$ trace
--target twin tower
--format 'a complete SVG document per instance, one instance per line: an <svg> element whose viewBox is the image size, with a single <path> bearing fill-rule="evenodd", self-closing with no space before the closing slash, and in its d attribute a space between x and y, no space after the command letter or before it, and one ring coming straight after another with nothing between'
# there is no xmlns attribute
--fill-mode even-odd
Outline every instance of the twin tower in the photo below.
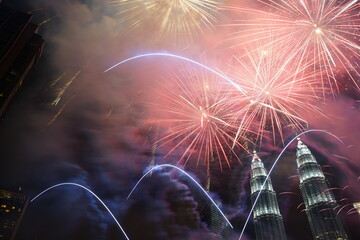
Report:
<svg viewBox="0 0 360 240"><path fill-rule="evenodd" d="M327 182L321 168L308 148L298 139L296 157L297 165L300 181L300 187L306 208L306 212L313 236L314 240L348 240L347 236L341 221L334 210L337 205L332 193L329 189ZM286 240L286 236L283 221L279 209L275 191L274 191L269 177L265 183L267 172L261 160L255 152L253 158L251 168L251 200L254 203L260 190L262 189L254 209L254 223L257 240Z"/></svg>

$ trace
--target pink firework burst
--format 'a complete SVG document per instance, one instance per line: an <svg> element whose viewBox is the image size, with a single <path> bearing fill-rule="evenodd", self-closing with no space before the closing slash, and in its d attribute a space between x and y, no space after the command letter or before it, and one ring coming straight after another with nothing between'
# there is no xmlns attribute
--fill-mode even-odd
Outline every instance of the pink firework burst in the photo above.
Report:
<svg viewBox="0 0 360 240"><path fill-rule="evenodd" d="M236 106L236 113L232 116L238 124L238 128L236 137L244 135L244 131L250 132L255 132L255 142L262 142L265 132L271 132L273 136L274 143L278 135L283 143L284 139L284 128L291 127L295 132L301 131L307 128L307 121L301 116L304 111L320 113L318 108L313 104L320 99L316 94L323 88L316 87L316 83L319 72L309 71L309 66L313 63L309 62L300 66L289 58L287 49L284 46L281 51L268 48L267 44L264 44L265 47L256 47L256 51L249 51L241 57L235 57L235 61L232 73L233 78L247 91L246 96L240 95L236 92L232 100L233 106Z"/></svg>
<svg viewBox="0 0 360 240"><path fill-rule="evenodd" d="M159 124L160 128L164 130L164 134L158 142L160 146L167 147L167 152L166 156L180 154L178 164L186 164L190 160L196 160L197 165L201 162L208 166L210 161L214 160L218 160L221 169L224 162L230 167L231 158L233 157L240 161L238 154L238 149L246 149L243 143L249 140L239 137L235 141L235 137L237 129L237 124L233 122L232 114L236 111L233 107L230 100L231 96L231 91L223 87L223 82L209 73L201 72L197 72L188 65L176 73L172 73L168 81L164 84L165 88L159 93L160 103L150 104L156 115L154 122Z"/></svg>
<svg viewBox="0 0 360 240"><path fill-rule="evenodd" d="M360 18L359 17L360 5L357 0L346 1L342 0L281 0L277 1L273 0L265 1L259 0L257 2L262 10L236 6L228 7L226 9L250 15L253 20L241 20L230 25L241 28L231 35L231 39L235 41L232 45L242 47L272 35L274 41L269 42L269 47L278 50L286 43L290 51L288 57L292 58L302 69L301 65L305 65L311 60L313 70L323 72L319 78L322 86L331 87L333 94L338 87L339 78L346 74L352 81L358 90L359 84L357 79L359 75L359 52L360 48L359 43Z"/></svg>

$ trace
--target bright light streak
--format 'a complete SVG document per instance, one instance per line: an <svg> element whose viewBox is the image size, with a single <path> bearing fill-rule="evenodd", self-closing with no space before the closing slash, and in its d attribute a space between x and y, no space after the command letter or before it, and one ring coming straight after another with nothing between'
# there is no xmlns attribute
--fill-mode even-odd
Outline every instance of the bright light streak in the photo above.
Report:
<svg viewBox="0 0 360 240"><path fill-rule="evenodd" d="M218 8L222 1L218 0L135 0L112 0L111 2L115 7L119 7L118 15L121 23L128 23L130 30L149 30L159 39L174 40L178 41L187 39L194 40L194 36L203 35L206 29L212 29L217 20Z"/></svg>
<svg viewBox="0 0 360 240"><path fill-rule="evenodd" d="M233 228L232 224L230 222L225 215L206 191L205 190L194 178L185 171L182 169L176 166L169 164L162 164L153 167L144 174L138 181L130 192L126 199L129 199L131 195L143 179L148 175L154 171L161 168L168 167L173 168L181 172L187 176L192 182L196 184L196 185L207 197L216 208L222 216L227 223L228 223L231 228Z"/></svg>
<svg viewBox="0 0 360 240"><path fill-rule="evenodd" d="M43 25L49 22L57 17L58 16L54 16L54 17L49 18L37 24L39 28Z"/></svg>
<svg viewBox="0 0 360 240"><path fill-rule="evenodd" d="M287 53L287 46L283 46L283 51L276 51L270 48L266 50L267 54L263 55L263 49L249 51L243 56L235 56L235 59L230 76L247 91L246 96L241 95L239 96L235 95L231 101L236 108L233 118L239 123L238 130L235 138L236 140L244 129L250 129L256 133L256 141L262 141L265 132L272 132L274 143L278 137L284 142L283 128L290 127L300 131L307 129L308 122L301 115L301 111L314 112L321 114L320 110L313 104L320 99L315 95L320 89L312 85L316 83L319 73L306 70L310 64L309 63L300 67L289 59ZM267 41L259 44L262 46L266 46Z"/></svg>
<svg viewBox="0 0 360 240"><path fill-rule="evenodd" d="M338 214L344 209L349 206L353 207L353 204L352 203L348 203L348 204L343 205L338 211L336 215L340 215Z"/></svg>
<svg viewBox="0 0 360 240"><path fill-rule="evenodd" d="M284 44L288 47L289 57L300 66L307 63L308 60L312 59L312 69L322 70L322 74L318 81L322 86L326 85L332 89L334 95L334 87L338 89L341 72L345 73L353 82L357 89L360 89L358 79L360 73L358 64L360 57L359 49L360 27L360 19L359 17L360 5L357 0L282 0L277 1L273 0L268 1L260 0L258 1L266 10L255 9L246 7L230 6L226 7L227 10L248 14L253 18L250 20L242 20L228 25L233 26L241 26L240 30L236 30L228 40L234 42L234 48L247 46L254 47L256 41L265 39L272 35L274 39L266 46L280 52Z"/></svg>
<svg viewBox="0 0 360 240"><path fill-rule="evenodd" d="M247 92L242 88L242 87L231 80L230 78L223 74L203 64L189 58L169 53L162 53L158 52L156 53L150 53L137 55L126 59L121 61L110 67L104 71L105 73L109 71L118 66L130 61L141 58L155 56L160 56L174 58L189 62L201 67L209 71L223 79L230 83L233 86L239 91L244 94Z"/></svg>
<svg viewBox="0 0 360 240"><path fill-rule="evenodd" d="M48 188L41 192L32 199L31 200L30 202L33 202L42 195L49 191L49 190L62 186L66 185L70 185L74 186L79 187L85 190L94 196L105 208L111 216L118 226L126 238L128 240L129 240L129 238L124 230L116 218L111 211L107 206L96 194L86 187L80 184L76 183L68 182L64 182L66 183L60 183L52 186Z"/></svg>
<svg viewBox="0 0 360 240"><path fill-rule="evenodd" d="M244 233L246 227L254 210L255 206L256 205L261 193L264 188L264 187L277 163L282 155L292 142L301 136L307 133L314 132L318 132L325 133L333 137L342 143L343 143L342 140L335 135L327 131L318 129L312 129L303 132L299 134L289 141L289 142L283 149L278 156L274 162L267 175L258 193L252 206L248 216L246 220L240 235L239 240L241 239Z"/></svg>
<svg viewBox="0 0 360 240"><path fill-rule="evenodd" d="M171 148L164 150L168 153L163 157L165 158L171 154L176 154L178 149L182 151L181 156L178 157L178 164L186 165L189 160L197 160L197 165L202 161L208 168L211 160L217 160L222 170L222 163L226 163L230 168L230 162L232 158L228 155L234 156L240 163L236 150L247 149L240 141L235 142L234 135L237 129L237 125L232 122L232 110L233 106L229 100L232 96L233 91L229 91L228 84L219 84L219 78L205 71L193 71L193 67L186 63L186 67L180 69L166 77L167 80L163 81L161 88L157 88L155 94L159 99L152 98L150 105L152 108L149 114L153 116L151 122L157 124L162 133L158 141L159 147L168 146ZM245 140L245 137L241 136L241 140ZM232 148L234 141L236 145Z"/></svg>
<svg viewBox="0 0 360 240"><path fill-rule="evenodd" d="M62 87L56 90L56 97L50 104L54 106L56 106L61 100L64 94L70 86L77 78L81 71L79 71L73 75ZM66 74L64 74L62 75L50 84L50 86L54 86L57 82L61 80L61 78Z"/></svg>
<svg viewBox="0 0 360 240"><path fill-rule="evenodd" d="M276 56L271 49L261 51L267 53L262 58L269 61L261 60L258 65L252 58L250 65L243 65L245 71L235 71L241 74L240 79L237 83L224 74L194 60L182 56L169 53L165 53L157 52L137 55L123 60L115 64L104 71L105 73L127 62L141 58L156 56L175 58L194 64L214 74L229 83L238 91L241 92L240 98L253 98L248 101L252 104L245 107L240 106L238 115L247 114L247 120L243 121L239 128L238 132L233 143L234 147L236 140L240 137L240 133L249 128L246 124L251 124L256 115L261 115L261 122L259 132L262 132L265 127L266 121L266 115L270 115L271 120L273 123L273 129L277 128L280 130L281 127L279 113L283 115L295 126L299 129L303 129L300 125L307 122L297 115L299 114L293 110L295 104L300 108L311 109L317 109L312 105L308 108L306 104L310 101L301 101L304 99L311 99L309 92L309 88L306 88L306 93L303 91L309 80L312 75L306 74L301 77L301 73L308 65L300 68L292 69L288 67L290 59L286 59L282 63L278 60L272 60L277 58L282 59L283 56ZM237 97L234 101L234 105L239 105L239 100ZM251 106L255 110L251 113L249 109ZM250 77L243 74L251 72ZM254 79L251 74L255 75L255 82ZM242 86L245 84L247 90ZM315 91L313 87L310 92ZM253 69L256 72L252 73Z"/></svg>
<svg viewBox="0 0 360 240"><path fill-rule="evenodd" d="M63 105L49 121L48 120L47 127L51 125L60 115L62 113L66 106L66 103L63 104Z"/></svg>

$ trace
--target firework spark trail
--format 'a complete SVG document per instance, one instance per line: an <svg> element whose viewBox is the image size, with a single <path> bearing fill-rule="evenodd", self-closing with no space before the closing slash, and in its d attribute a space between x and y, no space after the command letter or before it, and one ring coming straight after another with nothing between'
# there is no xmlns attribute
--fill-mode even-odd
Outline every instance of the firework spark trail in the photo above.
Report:
<svg viewBox="0 0 360 240"><path fill-rule="evenodd" d="M263 134L267 126L271 127L275 143L276 129L283 143L284 139L282 130L286 123L296 129L301 131L307 128L307 121L301 117L298 110L315 111L321 114L318 108L311 103L318 99L314 93L319 90L311 85L316 81L315 73L306 71L309 64L300 67L290 63L286 56L286 51L281 52L270 49L264 50L263 48L259 53L252 51L241 57L235 57L236 64L233 67L232 79L240 83L247 92L246 97L242 96L235 96L233 99L234 105L241 103L234 117L239 120L239 124L238 131L235 137L237 139L243 128L248 129L254 128L254 122L259 122L258 129L252 130L258 133L256 138L262 140Z"/></svg>
<svg viewBox="0 0 360 240"><path fill-rule="evenodd" d="M297 206L297 210L299 210L301 206L305 206L305 203L303 202L301 203Z"/></svg>
<svg viewBox="0 0 360 240"><path fill-rule="evenodd" d="M63 182L65 183L60 183L52 186L44 190L37 195L30 201L31 203L33 202L42 195L49 191L49 190L62 186L66 185L70 185L74 186L79 187L85 190L94 196L105 208L111 216L118 226L126 238L128 240L129 240L129 238L124 230L116 218L111 211L107 206L96 194L86 187L80 184L76 183L68 182Z"/></svg>
<svg viewBox="0 0 360 240"><path fill-rule="evenodd" d="M168 167L173 168L181 172L187 176L192 182L196 184L196 185L206 196L216 208L222 216L227 223L228 223L231 228L233 228L232 224L230 222L225 215L214 201L201 185L190 175L187 172L180 168L176 166L169 164L162 164L153 167L146 172L138 181L130 192L126 199L129 199L132 194L143 179L152 172L158 169L165 168L163 167Z"/></svg>
<svg viewBox="0 0 360 240"><path fill-rule="evenodd" d="M350 214L348 213L353 211L355 206L353 202L351 202L350 198L346 197L342 197L341 199L337 201L338 205L337 205L331 210L336 211L336 215L339 215L344 210L348 207L350 207L345 214L348 215ZM324 191L324 192L334 190L341 191L350 190L351 192L352 185L349 184L341 188L337 187L329 188ZM335 175L334 177L336 177Z"/></svg>
<svg viewBox="0 0 360 240"><path fill-rule="evenodd" d="M72 76L69 81L64 84L64 86L56 91L56 98L50 104L56 106L60 101L63 95L70 86L80 73L82 71L79 71ZM52 83L52 85L57 83L63 76L64 74L61 76Z"/></svg>
<svg viewBox="0 0 360 240"><path fill-rule="evenodd" d="M49 121L48 120L47 127L51 125L61 114L65 108L66 107L66 103L63 104L63 105Z"/></svg>
<svg viewBox="0 0 360 240"><path fill-rule="evenodd" d="M244 94L247 92L239 85L234 82L228 77L222 73L215 70L201 63L186 57L169 53L164 53L159 52L155 53L150 53L137 55L126 59L119 62L110 67L103 72L105 73L109 71L118 66L130 61L141 58L155 56L160 56L174 58L184 60L184 61L192 63L205 69L213 73L228 82L233 86L239 91Z"/></svg>
<svg viewBox="0 0 360 240"><path fill-rule="evenodd" d="M47 8L35 8L37 9L33 9L27 12L29 14L33 15L34 13L34 12L47 10Z"/></svg>
<svg viewBox="0 0 360 240"><path fill-rule="evenodd" d="M196 35L204 33L206 29L211 29L216 21L217 12L220 1L212 0L140 0L114 0L110 2L121 10L116 14L119 15L121 23L127 23L130 25L130 29L133 30L141 27L146 28L146 25L150 24L158 39L163 37L170 38L175 38L178 42L180 35L184 34L192 39Z"/></svg>
<svg viewBox="0 0 360 240"><path fill-rule="evenodd" d="M279 196L282 195L297 195L298 197L298 194L294 192L282 192L278 194Z"/></svg>
<svg viewBox="0 0 360 240"><path fill-rule="evenodd" d="M39 28L43 25L51 21L56 18L58 17L56 16L52 17L51 17L45 20L44 20L41 22L37 24Z"/></svg>
<svg viewBox="0 0 360 240"><path fill-rule="evenodd" d="M359 74L357 63L360 57L358 50L360 49L359 41L360 35L360 21L358 14L360 6L356 0L350 2L343 0L340 1L332 0L325 1L321 0L309 1L311 0L303 0L299 1L295 0L265 1L259 0L258 2L263 6L269 9L268 11L236 6L229 6L224 9L253 15L255 19L232 24L229 26L237 26L248 27L234 33L230 40L235 40L240 39L236 46L252 45L255 41L267 38L268 35L274 35L274 40L267 45L279 51L283 43L287 44L291 53L289 57L300 65L306 63L309 59L313 59L313 69L320 69L324 72L321 78L321 84L338 87L337 72L342 69L350 77L357 88L360 89L356 79Z"/></svg>
<svg viewBox="0 0 360 240"><path fill-rule="evenodd" d="M214 74L227 82L236 89L237 95L233 100L226 99L219 95L211 104L203 104L193 95L198 96L201 91L205 102L209 100L206 91L202 88L194 90L193 86L187 87L179 81L180 87L186 94L175 94L167 99L176 104L177 108L162 108L178 116L172 121L183 124L171 129L173 132L163 139L169 142L182 136L182 140L172 148L169 154L186 142L190 142L180 159L182 161L189 152L185 163L190 158L193 147L200 145L199 151L208 153L203 160L208 163L212 155L216 155L221 159L223 155L229 165L223 146L225 140L232 139L232 144L229 148L233 151L236 145L244 149L237 139L246 139L245 133L254 133L258 139L262 140L263 135L266 125L270 121L274 133L277 128L283 141L281 118L282 114L297 130L304 130L303 123L308 124L293 107L313 111L318 109L308 101L314 96L309 93L309 85L314 75L303 73L308 66L288 68L290 60L282 61L287 49L282 52L273 53L272 49L266 49L261 52L260 60L249 54L250 63L248 65L238 59L244 70L236 72L238 83L234 81L227 76L203 64L188 58L174 54L157 52L137 55L121 61L106 69L104 73L130 61L142 58L155 56L175 58L198 66ZM234 109L234 105L239 109L232 121L219 111L222 104L233 102L226 106ZM204 139L205 134L203 130L207 120L211 122L216 129L212 129L215 134L208 134L208 139ZM252 129L256 118L260 118L260 126L257 131ZM189 115L201 114L200 122L196 122ZM241 120L234 132L234 122ZM314 87L310 87L310 91L316 91ZM235 132L235 138L230 135ZM210 143L215 143L215 148ZM168 89L167 93L172 93Z"/></svg>
<svg viewBox="0 0 360 240"><path fill-rule="evenodd" d="M77 95L72 95L74 96L69 97L63 104L50 119L46 125L46 127L48 127L54 123L63 112L65 110L66 106L68 106L71 102L76 96Z"/></svg>
<svg viewBox="0 0 360 240"><path fill-rule="evenodd" d="M358 210L354 208L353 209L352 208L350 212L349 210L346 214L346 215L350 215L355 213L359 213L360 214Z"/></svg>
<svg viewBox="0 0 360 240"><path fill-rule="evenodd" d="M285 146L276 159L270 169L261 187L259 192L256 197L254 202L252 205L251 209L247 218L244 225L240 235L239 240L241 239L244 233L246 227L254 210L255 206L256 205L262 191L272 172L280 158L285 151L290 145L291 143L302 135L312 132L318 132L325 133L333 137L342 143L343 143L337 136L331 133L324 130L316 129L313 129L302 132L289 141L289 143Z"/></svg>
<svg viewBox="0 0 360 240"><path fill-rule="evenodd" d="M353 208L349 210L346 214L349 215L354 213L358 213L360 216L360 202L357 202L353 203Z"/></svg>
<svg viewBox="0 0 360 240"><path fill-rule="evenodd" d="M151 105L155 111L158 109L159 113L154 113L155 117L155 123L162 123L162 126L165 131L163 135L157 142L161 143L161 147L174 141L177 142L168 152L164 158L171 154L182 145L186 145L187 147L179 158L178 164L185 165L193 154L197 153L197 166L202 158L205 164L209 165L210 160L217 158L217 159L222 170L222 159L230 167L230 160L227 152L233 154L238 161L240 160L231 146L235 140L233 136L236 131L236 125L232 124L228 115L232 108L227 98L231 97L228 90L220 87L216 79L203 72L192 72L190 68L185 68L181 73L168 76L170 80L164 83L165 89L157 89L160 93L154 94L165 98L160 100L160 104L155 103ZM236 149L246 149L242 144L236 142ZM157 119L164 114L164 119ZM164 127L163 122L169 125Z"/></svg>
<svg viewBox="0 0 360 240"><path fill-rule="evenodd" d="M62 74L57 78L51 82L49 86L50 86L50 87L55 85L67 74L65 72Z"/></svg>
<svg viewBox="0 0 360 240"><path fill-rule="evenodd" d="M283 63L278 70L273 76L259 76L262 78L270 77L270 81L266 82L264 86L252 86L247 89L254 92L254 87L258 91L255 96L249 96L248 91L242 85L242 80L239 85L227 76L203 64L188 58L182 56L169 53L154 52L154 53L141 54L128 58L117 63L105 70L104 73L109 71L120 65L136 59L154 56L159 56L179 59L196 65L209 71L227 82L237 90L241 92L241 97L249 98L248 106L244 108L240 107L239 109L242 109L239 114L240 115L245 112L252 106L261 106L260 108L256 108L250 116L249 120L241 121L235 140L239 139L240 132L244 129L249 129L248 125L252 122L256 115L259 115L262 110L265 114L269 108L271 111L271 120L276 124L279 129L281 129L281 125L279 125L280 119L278 113L284 114L294 126L300 126L302 121L306 123L306 121L299 117L298 113L293 111L287 102L298 104L301 108L310 109L305 107L303 100L308 98L311 94L305 94L301 92L292 91L292 95L290 95L292 88L298 84L307 81L311 76L306 75L301 78L301 81L295 79L307 66L307 65L299 69L299 68L291 75L281 81L278 81L279 77L287 66L288 62ZM259 101L259 99L263 94L267 98L269 98L268 91L264 91L261 87L273 88L282 91L282 95L270 102ZM267 69L264 71L259 71L259 66L255 67L256 71L256 75L261 74L268 74L269 68L271 71L273 63L267 63ZM261 120L262 128L264 128L266 122L264 118ZM245 78L248 83L254 79L252 78ZM249 72L249 66L246 66L246 71ZM306 83L302 83L301 91ZM237 142L233 141L233 148ZM298 127L299 130L304 128ZM313 110L315 107L311 105ZM277 84L274 84L277 80ZM310 89L315 90L312 87Z"/></svg>
<svg viewBox="0 0 360 240"><path fill-rule="evenodd" d="M338 214L344 209L349 206L353 207L353 204L351 203L347 203L349 204L344 205L340 208L336 214L336 215L340 215ZM333 210L335 210L334 208Z"/></svg>

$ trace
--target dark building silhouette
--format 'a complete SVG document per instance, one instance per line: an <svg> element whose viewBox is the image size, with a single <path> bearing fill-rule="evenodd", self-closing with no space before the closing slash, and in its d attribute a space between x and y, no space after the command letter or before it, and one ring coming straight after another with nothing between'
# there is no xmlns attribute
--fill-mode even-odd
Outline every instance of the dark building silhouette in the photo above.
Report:
<svg viewBox="0 0 360 240"><path fill-rule="evenodd" d="M13 240L14 238L23 215L28 203L28 198L18 193L11 192L3 190L0 190L0 240Z"/></svg>
<svg viewBox="0 0 360 240"><path fill-rule="evenodd" d="M264 186L257 203L256 204L253 212L254 216L254 224L256 235L256 240L285 240L286 236L284 228L283 220L279 210L278 204L275 191L273 189L272 184L270 178L269 178ZM251 168L251 199L253 204L267 176L267 172L262 162L255 151L254 153Z"/></svg>
<svg viewBox="0 0 360 240"><path fill-rule="evenodd" d="M314 239L319 240L347 240L348 238L341 221L339 217L334 209L337 205L332 193L329 189L327 182L321 168L307 146L302 143L300 139L298 139L298 143L296 155L297 155L297 164L300 180L300 187L305 204L307 217L309 222Z"/></svg>
<svg viewBox="0 0 360 240"><path fill-rule="evenodd" d="M31 18L31 15L17 11L0 4L0 117L3 116L9 105L18 91L26 77L32 68L37 62L42 52L44 42L42 38L36 33L38 26L30 22Z"/></svg>

